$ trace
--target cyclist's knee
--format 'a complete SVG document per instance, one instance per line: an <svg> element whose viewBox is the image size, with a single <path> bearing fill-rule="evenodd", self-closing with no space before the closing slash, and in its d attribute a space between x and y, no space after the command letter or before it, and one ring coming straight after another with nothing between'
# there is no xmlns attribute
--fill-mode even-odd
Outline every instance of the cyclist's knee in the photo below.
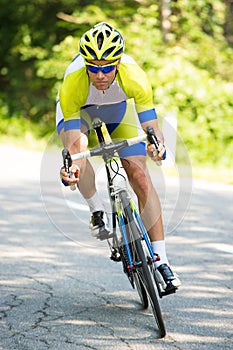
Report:
<svg viewBox="0 0 233 350"><path fill-rule="evenodd" d="M80 141L80 152L86 151L86 150L88 146L88 138L86 134L82 133L81 132Z"/></svg>
<svg viewBox="0 0 233 350"><path fill-rule="evenodd" d="M80 137L80 152L82 152L86 150L88 146L88 137L86 133L82 131ZM63 128L60 132L59 136L62 142L64 147L65 147L65 132Z"/></svg>
<svg viewBox="0 0 233 350"><path fill-rule="evenodd" d="M125 161L123 163L124 166L128 177L128 179L134 190L139 191L147 192L149 185L150 179L146 163L146 161L145 157L130 157L130 160L129 158Z"/></svg>

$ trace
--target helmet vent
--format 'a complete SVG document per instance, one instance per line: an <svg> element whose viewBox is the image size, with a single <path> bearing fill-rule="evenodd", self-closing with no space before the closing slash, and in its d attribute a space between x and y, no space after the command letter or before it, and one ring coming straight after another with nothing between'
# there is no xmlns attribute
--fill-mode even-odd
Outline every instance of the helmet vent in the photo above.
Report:
<svg viewBox="0 0 233 350"><path fill-rule="evenodd" d="M113 38L112 42L114 43L118 41L116 40L120 39L116 36L117 37Z"/></svg>
<svg viewBox="0 0 233 350"><path fill-rule="evenodd" d="M104 25L110 29L111 32L113 29L114 28L107 23L105 22L104 21Z"/></svg>
<svg viewBox="0 0 233 350"><path fill-rule="evenodd" d="M90 42L90 40L88 36L86 34L85 36L85 40L88 42Z"/></svg>
<svg viewBox="0 0 233 350"><path fill-rule="evenodd" d="M90 55L91 55L92 59L97 59L97 58L96 54L94 50L88 46L86 46L86 49ZM84 55L86 55L86 53L80 46L80 53Z"/></svg>
<svg viewBox="0 0 233 350"><path fill-rule="evenodd" d="M108 58L108 55L112 53L113 49L114 48L110 48L106 50L102 56L102 57L104 60L107 56Z"/></svg>
<svg viewBox="0 0 233 350"><path fill-rule="evenodd" d="M98 49L100 50L102 46L104 38L103 33L99 33L98 37L97 38Z"/></svg>
<svg viewBox="0 0 233 350"><path fill-rule="evenodd" d="M118 50L117 50L114 55L114 56L118 57L117 56L122 54L123 52L123 48L122 48Z"/></svg>
<svg viewBox="0 0 233 350"><path fill-rule="evenodd" d="M93 31L93 37L95 37L95 36L98 32L98 30L94 30L96 31Z"/></svg>

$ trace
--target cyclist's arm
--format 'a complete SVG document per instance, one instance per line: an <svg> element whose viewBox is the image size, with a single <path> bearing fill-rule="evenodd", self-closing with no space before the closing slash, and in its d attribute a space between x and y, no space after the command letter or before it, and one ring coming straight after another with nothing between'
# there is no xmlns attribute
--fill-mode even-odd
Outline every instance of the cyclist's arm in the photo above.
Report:
<svg viewBox="0 0 233 350"><path fill-rule="evenodd" d="M69 67L66 72L65 77L60 90L59 98L60 102L60 106L64 119L64 128L60 132L60 137L63 143L64 147L68 149L71 155L82 151L81 141L80 120L80 109L86 100L88 94L88 90L89 82L85 67L83 60L79 54ZM81 168L81 161L74 161L72 167L71 172L75 174L76 178L69 178L63 167L61 173L63 180L69 184L77 183L79 174L79 171L77 167ZM79 92L77 95L77 91Z"/></svg>
<svg viewBox="0 0 233 350"><path fill-rule="evenodd" d="M68 149L71 155L82 151L81 142L81 132L78 128L73 130L69 130L65 131L63 137L64 147ZM69 185L73 185L78 183L81 166L81 160L76 160L78 161L73 161L73 163L70 169L70 170L73 175L74 176L69 177L64 168L61 169L61 176L63 180L64 181Z"/></svg>

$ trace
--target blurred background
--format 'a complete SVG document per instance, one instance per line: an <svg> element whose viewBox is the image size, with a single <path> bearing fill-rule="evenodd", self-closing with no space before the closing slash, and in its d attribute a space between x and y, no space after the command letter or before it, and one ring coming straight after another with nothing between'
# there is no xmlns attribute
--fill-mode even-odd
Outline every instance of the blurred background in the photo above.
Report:
<svg viewBox="0 0 233 350"><path fill-rule="evenodd" d="M182 151L179 153L179 142L185 145L187 150L196 176L216 179L217 173L221 181L233 183L233 172L231 166L233 155L233 134L232 130L233 100L233 0L162 0L158 1L146 0L30 0L16 0L12 1L2 0L0 14L1 31L0 36L0 144L15 144L35 149L41 149L50 139L55 130L55 100L65 69L78 52L78 45L81 35L97 22L107 21L121 31L126 43L126 53L130 54L147 73L152 84L155 104L161 123L166 115L173 113L177 118L177 130L179 135L176 156L177 162L182 163Z"/></svg>

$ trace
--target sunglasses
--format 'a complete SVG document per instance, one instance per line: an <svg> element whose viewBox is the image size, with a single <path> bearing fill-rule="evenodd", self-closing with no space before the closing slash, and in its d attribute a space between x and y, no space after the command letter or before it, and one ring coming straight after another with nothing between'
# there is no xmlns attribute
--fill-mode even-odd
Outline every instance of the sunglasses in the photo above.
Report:
<svg viewBox="0 0 233 350"><path fill-rule="evenodd" d="M95 65L88 62L86 64L87 70L91 72L91 73L95 73L95 74L99 72L100 71L104 73L105 74L109 73L114 70L117 64L118 64L118 60L115 61L109 64L101 66L102 65Z"/></svg>

